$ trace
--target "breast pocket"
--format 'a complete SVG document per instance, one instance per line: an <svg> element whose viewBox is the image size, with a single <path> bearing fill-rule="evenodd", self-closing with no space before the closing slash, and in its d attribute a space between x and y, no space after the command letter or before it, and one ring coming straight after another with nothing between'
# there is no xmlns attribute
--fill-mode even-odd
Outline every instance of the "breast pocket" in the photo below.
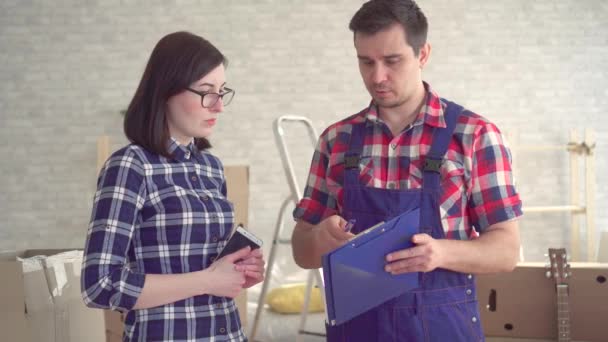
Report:
<svg viewBox="0 0 608 342"><path fill-rule="evenodd" d="M359 161L359 180L362 185L373 187L375 182L374 167L375 163L374 158L370 157L361 157Z"/></svg>
<svg viewBox="0 0 608 342"><path fill-rule="evenodd" d="M464 166L461 162L453 160L445 160L442 166L441 170L441 174L442 186L447 187L453 191L456 189L464 189L465 179L465 171Z"/></svg>
<svg viewBox="0 0 608 342"><path fill-rule="evenodd" d="M462 213L463 207L466 203L466 194L467 190L466 181L467 174L463 164L461 162L453 160L445 160L441 169L441 204L440 206L442 222L445 230L447 233L449 225L448 221L450 217L456 216L460 217Z"/></svg>

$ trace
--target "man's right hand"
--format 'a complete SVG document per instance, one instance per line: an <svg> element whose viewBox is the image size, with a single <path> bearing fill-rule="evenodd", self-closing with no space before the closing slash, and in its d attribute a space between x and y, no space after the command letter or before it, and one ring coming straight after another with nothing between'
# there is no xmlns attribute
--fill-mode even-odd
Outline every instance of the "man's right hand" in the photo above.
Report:
<svg viewBox="0 0 608 342"><path fill-rule="evenodd" d="M326 218L313 228L314 234L314 240L318 251L323 255L345 244L350 238L354 237L354 234L345 231L345 228L347 221L337 215L333 215Z"/></svg>

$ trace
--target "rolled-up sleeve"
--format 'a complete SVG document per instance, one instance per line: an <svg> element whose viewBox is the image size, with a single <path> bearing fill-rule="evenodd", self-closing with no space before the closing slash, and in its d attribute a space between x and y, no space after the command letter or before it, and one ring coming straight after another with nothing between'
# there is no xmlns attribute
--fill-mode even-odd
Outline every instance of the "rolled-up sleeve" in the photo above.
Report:
<svg viewBox="0 0 608 342"><path fill-rule="evenodd" d="M472 158L473 166L471 173L472 184L469 195L469 214L473 226L482 233L491 225L516 218L522 215L522 203L516 189L511 164L511 155L498 128L491 124L485 124L478 133Z"/></svg>
<svg viewBox="0 0 608 342"><path fill-rule="evenodd" d="M293 212L293 216L295 220L303 220L312 224L317 224L325 218L338 213L338 200L329 189L328 182L328 174L330 153L331 149L329 146L328 138L330 127L320 136L312 158L310 169L303 195Z"/></svg>
<svg viewBox="0 0 608 342"><path fill-rule="evenodd" d="M122 152L118 152L109 158L100 173L92 210L91 220L89 225L81 274L81 290L83 299L86 305L91 307L123 311L127 311L133 308L142 290L146 275L130 267L128 263L128 253L135 230L140 219L140 213L146 197L145 174L143 165L135 154L126 149Z"/></svg>

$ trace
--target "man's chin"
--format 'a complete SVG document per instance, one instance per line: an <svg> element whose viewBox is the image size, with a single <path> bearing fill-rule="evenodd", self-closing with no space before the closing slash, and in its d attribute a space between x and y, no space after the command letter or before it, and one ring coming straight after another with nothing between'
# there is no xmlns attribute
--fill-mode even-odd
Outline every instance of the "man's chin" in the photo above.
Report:
<svg viewBox="0 0 608 342"><path fill-rule="evenodd" d="M380 99L374 98L374 101L377 106L383 108L394 108L398 107L403 103L397 100Z"/></svg>

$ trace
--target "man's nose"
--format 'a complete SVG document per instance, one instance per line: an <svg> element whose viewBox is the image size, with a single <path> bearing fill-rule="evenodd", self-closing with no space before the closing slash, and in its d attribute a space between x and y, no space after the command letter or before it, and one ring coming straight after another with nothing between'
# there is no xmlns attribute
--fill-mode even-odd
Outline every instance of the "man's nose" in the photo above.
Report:
<svg viewBox="0 0 608 342"><path fill-rule="evenodd" d="M372 72L372 80L375 84L379 84L385 81L386 81L387 75L387 71L385 67L379 63L374 67L374 68Z"/></svg>

